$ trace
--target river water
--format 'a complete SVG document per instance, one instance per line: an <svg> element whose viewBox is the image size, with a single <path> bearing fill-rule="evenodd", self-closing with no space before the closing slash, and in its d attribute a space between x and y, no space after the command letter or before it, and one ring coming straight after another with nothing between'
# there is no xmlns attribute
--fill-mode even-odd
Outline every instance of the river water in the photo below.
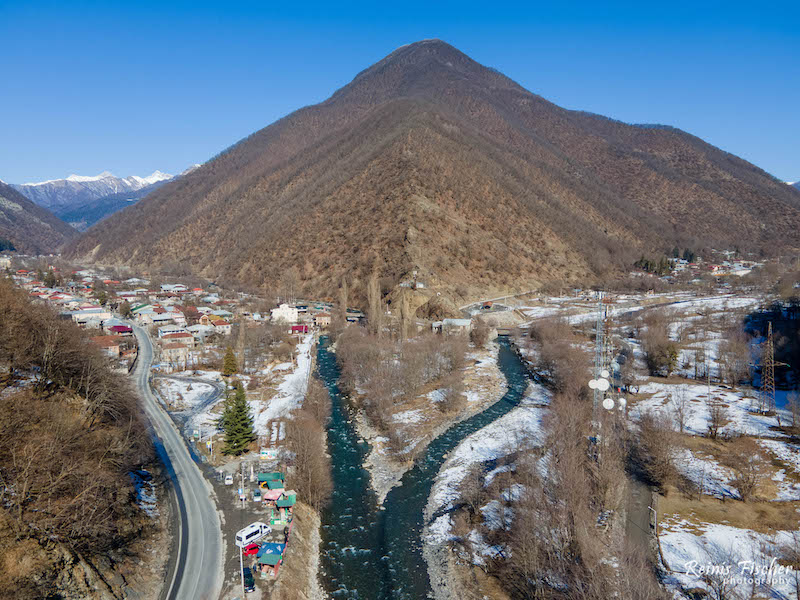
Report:
<svg viewBox="0 0 800 600"><path fill-rule="evenodd" d="M448 453L466 437L510 411L521 401L527 387L528 379L525 368L504 337L499 339L499 366L507 381L508 389L502 399L484 411L452 427L431 442L425 453L403 477L400 485L389 492L381 510L371 489L369 473L362 467L370 447L359 439L352 422L352 416L338 387L339 371L334 354L330 352L327 337L322 337L318 346L317 367L319 375L329 390L332 401L332 415L328 431L328 443L331 456L334 487L331 503L322 513L322 582L332 597L367 600L414 600L426 598L430 590L427 568L422 556L421 533L423 525L423 512L435 478Z"/></svg>

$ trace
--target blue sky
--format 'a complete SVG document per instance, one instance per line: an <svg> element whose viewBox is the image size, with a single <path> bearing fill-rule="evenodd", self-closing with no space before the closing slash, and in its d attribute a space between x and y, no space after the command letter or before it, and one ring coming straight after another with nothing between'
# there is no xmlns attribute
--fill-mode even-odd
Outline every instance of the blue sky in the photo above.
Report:
<svg viewBox="0 0 800 600"><path fill-rule="evenodd" d="M532 91L566 108L587 110L628 122L669 124L685 130L750 161L782 179L800 179L800 9L797 2L564 2L560 3L442 2L304 2L300 8L284 2L45 2L0 0L0 179L16 183L64 177L72 173L92 175L108 169L120 176L148 174L157 169L174 173L195 162L203 162L231 144L297 108L323 100L361 70L403 44L431 37L444 39L483 64L497 68Z"/></svg>

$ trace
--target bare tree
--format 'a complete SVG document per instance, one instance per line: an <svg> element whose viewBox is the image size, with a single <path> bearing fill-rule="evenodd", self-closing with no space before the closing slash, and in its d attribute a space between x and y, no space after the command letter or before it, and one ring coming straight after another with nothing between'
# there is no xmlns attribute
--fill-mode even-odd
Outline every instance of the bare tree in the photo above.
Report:
<svg viewBox="0 0 800 600"><path fill-rule="evenodd" d="M346 320L347 308L349 300L347 279L343 277L339 290L339 313L340 325L343 326L346 324Z"/></svg>
<svg viewBox="0 0 800 600"><path fill-rule="evenodd" d="M724 338L719 347L721 374L723 378L734 388L743 380L749 377L750 372L751 356L749 337L740 327L734 327L727 331Z"/></svg>
<svg viewBox="0 0 800 600"><path fill-rule="evenodd" d="M409 294L404 290L401 291L400 306L400 321L401 329L400 338L402 342L408 338L409 324L412 317L410 307L410 303Z"/></svg>
<svg viewBox="0 0 800 600"><path fill-rule="evenodd" d="M488 342L490 330L488 324L482 319L478 319L470 332L470 339L476 348L484 348Z"/></svg>
<svg viewBox="0 0 800 600"><path fill-rule="evenodd" d="M782 558L784 563L792 567L791 576L793 578L795 591L795 597L800 598L800 532L796 531L791 531L790 538L781 548Z"/></svg>
<svg viewBox="0 0 800 600"><path fill-rule="evenodd" d="M709 398L706 400L707 408L709 413L708 430L708 437L715 439L717 438L721 429L728 423L728 414L727 407L718 399Z"/></svg>
<svg viewBox="0 0 800 600"><path fill-rule="evenodd" d="M689 402L687 396L687 390L685 385L680 385L671 395L670 403L673 419L677 428L680 433L683 433L688 416L689 406Z"/></svg>
<svg viewBox="0 0 800 600"><path fill-rule="evenodd" d="M710 597L714 600L736 600L740 598L737 592L739 582L736 577L731 577L729 570L731 566L736 564L737 560L731 549L724 549L713 543L706 543L705 548L708 568L703 570L702 579L711 592Z"/></svg>
<svg viewBox="0 0 800 600"><path fill-rule="evenodd" d="M635 457L644 474L655 484L663 488L669 483L673 482L676 477L676 471L673 460L674 436L671 425L666 417L661 412L643 412L639 421L640 431L634 450Z"/></svg>
<svg viewBox="0 0 800 600"><path fill-rule="evenodd" d="M480 509L487 502L487 493L484 487L484 479L483 468L481 464L477 464L472 467L462 481L459 487L460 497L461 502L469 512L472 522L481 522L481 517Z"/></svg>
<svg viewBox="0 0 800 600"><path fill-rule="evenodd" d="M723 462L733 470L735 476L732 483L736 488L743 502L748 502L753 496L759 483L762 479L765 466L765 462L760 447L750 438L739 438L730 444Z"/></svg>
<svg viewBox="0 0 800 600"><path fill-rule="evenodd" d="M798 428L800 428L800 395L796 392L792 392L788 394L787 400L791 415L791 424L792 430L795 435L798 433Z"/></svg>
<svg viewBox="0 0 800 600"><path fill-rule="evenodd" d="M283 272L280 283L281 295L284 302L294 302L300 290L300 278L296 266L292 266Z"/></svg>
<svg viewBox="0 0 800 600"><path fill-rule="evenodd" d="M379 337L382 335L382 319L383 313L381 303L381 298L379 282L377 272L373 271L368 282L367 294L368 300L368 322L371 333Z"/></svg>
<svg viewBox="0 0 800 600"><path fill-rule="evenodd" d="M294 454L293 463L294 469L290 484L309 505L318 510L324 506L330 496L333 488L330 470L330 459L326 451L325 434L324 428L315 419L302 412L289 422L287 434L289 447Z"/></svg>

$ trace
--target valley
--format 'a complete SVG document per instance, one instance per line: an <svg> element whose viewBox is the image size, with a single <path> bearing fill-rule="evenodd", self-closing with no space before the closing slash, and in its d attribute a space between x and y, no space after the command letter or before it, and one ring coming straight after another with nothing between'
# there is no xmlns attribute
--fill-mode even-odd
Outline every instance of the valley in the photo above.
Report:
<svg viewBox="0 0 800 600"><path fill-rule="evenodd" d="M632 25L643 6L611 19L612 5L556 18L562 8L514 9L498 38L498 11L431 7L399 17L335 6L337 23L314 3L306 8L224 5L105 7L83 23L54 5L31 28L25 7L4 8L1 31L13 41L14 22L36 31L36 42L8 43L10 93L0 96L13 144L4 155L0 182L0 598L64 600L800 600L800 184L787 181L795 165L780 134L794 123L784 107L796 81L774 73L797 40L771 12L767 30L751 14L739 28L735 9L701 26L671 7ZM464 51L408 22L444 23ZM392 45L401 33L420 41Z"/></svg>

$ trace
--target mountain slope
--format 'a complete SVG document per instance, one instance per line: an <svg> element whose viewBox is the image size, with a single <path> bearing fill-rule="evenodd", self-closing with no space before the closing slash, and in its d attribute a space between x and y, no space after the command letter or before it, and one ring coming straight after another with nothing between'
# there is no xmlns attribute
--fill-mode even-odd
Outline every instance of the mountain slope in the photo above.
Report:
<svg viewBox="0 0 800 600"><path fill-rule="evenodd" d="M799 181L792 184L791 185L797 189L800 190L800 181Z"/></svg>
<svg viewBox="0 0 800 600"><path fill-rule="evenodd" d="M76 236L78 232L45 209L36 205L7 184L0 182L0 245L4 240L11 243L17 251L28 254L53 253L66 241Z"/></svg>
<svg viewBox="0 0 800 600"><path fill-rule="evenodd" d="M89 177L85 176L71 175L65 179L61 179L35 183L12 185L16 190L35 203L50 210L60 217L69 211L79 206L106 196L134 192L161 182L171 179L171 175L156 171L148 177L131 176L124 178L117 177L106 171L99 175Z"/></svg>
<svg viewBox="0 0 800 600"><path fill-rule="evenodd" d="M430 284L448 287L464 282L485 288L526 287L550 280L573 280L628 267L643 252L664 250L679 244L697 249L713 245L749 248L800 247L800 200L791 189L756 167L677 129L657 126L635 126L555 106L441 41L431 40L404 46L359 74L325 102L299 110L248 137L186 177L166 184L138 204L101 222L68 248L72 256L104 262L132 263L154 267L183 263L208 276L274 286L294 266L309 292L332 294L343 275L363 281L374 268L395 284L414 270Z"/></svg>

